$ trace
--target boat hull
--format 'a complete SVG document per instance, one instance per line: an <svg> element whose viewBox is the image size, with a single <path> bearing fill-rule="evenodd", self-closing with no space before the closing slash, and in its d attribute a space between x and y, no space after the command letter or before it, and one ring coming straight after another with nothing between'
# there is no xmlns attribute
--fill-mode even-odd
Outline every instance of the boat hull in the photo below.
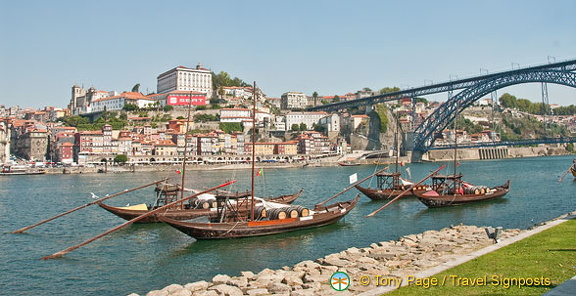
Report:
<svg viewBox="0 0 576 296"><path fill-rule="evenodd" d="M400 188L396 189L386 189L380 190L378 189L366 188L356 185L355 187L361 192L369 198L373 200L389 200L393 199L397 197L401 194L401 198L411 197L415 197L414 191L425 192L425 189L420 189L412 190L405 192L405 189ZM423 185L422 188L426 188Z"/></svg>
<svg viewBox="0 0 576 296"><path fill-rule="evenodd" d="M201 240L223 239L262 236L320 227L335 223L344 217L350 210L354 208L359 198L359 195L353 200L342 202L325 207L316 208L313 215L306 217L290 218L273 220L250 221L215 223L202 223L186 221L179 221L171 219L166 216L158 217L161 221L196 239Z"/></svg>
<svg viewBox="0 0 576 296"><path fill-rule="evenodd" d="M0 172L0 176L4 176L19 175L43 175L47 173L44 171L36 171L34 172L10 172L6 173L4 172Z"/></svg>
<svg viewBox="0 0 576 296"><path fill-rule="evenodd" d="M488 193L480 194L452 194L448 195L428 196L421 192L416 192L414 193L421 202L430 208L453 206L463 205L473 203L487 201L502 197L508 193L509 189L510 182L509 180L503 185L494 187L493 190Z"/></svg>
<svg viewBox="0 0 576 296"><path fill-rule="evenodd" d="M204 216L215 217L217 216L217 208L202 209L168 209L164 212L146 217L134 223L157 223L162 222L157 218L160 216L165 216L175 220L188 220ZM104 209L112 213L121 218L129 221L141 215L148 213L151 210L142 210L128 209L125 207L115 207L99 202L98 205ZM302 190L298 191L300 192L290 195L285 195L278 197L264 200L289 204L295 201L301 194ZM248 211L248 207L244 207L244 211Z"/></svg>
<svg viewBox="0 0 576 296"><path fill-rule="evenodd" d="M573 166L571 169L571 172L574 177L575 179L576 177L576 170Z"/></svg>

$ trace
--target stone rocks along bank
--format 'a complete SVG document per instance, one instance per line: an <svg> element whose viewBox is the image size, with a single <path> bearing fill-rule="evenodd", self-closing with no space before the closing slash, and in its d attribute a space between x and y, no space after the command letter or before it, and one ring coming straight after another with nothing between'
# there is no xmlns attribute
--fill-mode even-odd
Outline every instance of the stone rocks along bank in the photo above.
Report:
<svg viewBox="0 0 576 296"><path fill-rule="evenodd" d="M336 254L331 254L313 261L303 261L291 267L285 267L277 270L265 269L257 273L245 270L238 276L232 276L219 274L213 277L211 282L200 281L183 285L173 284L159 290L150 291L146 296L207 296L276 295L299 296L331 295L336 292L329 284L331 275L338 271L346 272L350 277L351 283L348 289L337 294L340 295L356 295L377 287L372 283L363 285L358 282L362 276L372 277L379 276L399 280L416 273L453 260L494 243L487 235L484 227L458 225L445 228L439 231L431 230L422 233L403 236L397 240L375 243L365 248L353 247ZM518 229L502 230L501 239L518 235L522 231ZM140 296L134 293L128 296Z"/></svg>

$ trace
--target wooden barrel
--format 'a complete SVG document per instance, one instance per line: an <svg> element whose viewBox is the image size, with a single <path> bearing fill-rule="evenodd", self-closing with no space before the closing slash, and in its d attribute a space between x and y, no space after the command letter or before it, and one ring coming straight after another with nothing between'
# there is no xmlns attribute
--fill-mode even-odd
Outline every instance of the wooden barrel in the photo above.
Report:
<svg viewBox="0 0 576 296"><path fill-rule="evenodd" d="M286 209L287 217L293 218L297 218L299 217L299 213L295 206L291 206Z"/></svg>
<svg viewBox="0 0 576 296"><path fill-rule="evenodd" d="M480 194L481 191L479 187L475 186L470 186L472 187L467 187L466 190L467 191L466 194L476 194L474 195Z"/></svg>
<svg viewBox="0 0 576 296"><path fill-rule="evenodd" d="M260 219L266 218L267 214L267 211L265 207L263 206L256 206L254 209L254 213L256 221L257 220L262 220Z"/></svg>
<svg viewBox="0 0 576 296"><path fill-rule="evenodd" d="M308 209L302 206L296 205L292 206L292 208L293 208L298 212L298 216L301 217L308 217L310 213Z"/></svg>
<svg viewBox="0 0 576 296"><path fill-rule="evenodd" d="M287 212L286 214L285 208L275 208L269 211L269 218L270 220L281 219L285 219L287 216Z"/></svg>

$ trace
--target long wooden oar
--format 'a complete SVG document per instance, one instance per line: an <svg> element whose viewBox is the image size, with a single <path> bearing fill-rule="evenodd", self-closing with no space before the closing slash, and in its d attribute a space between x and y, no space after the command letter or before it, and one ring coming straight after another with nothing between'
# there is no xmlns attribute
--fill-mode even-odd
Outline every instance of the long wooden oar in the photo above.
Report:
<svg viewBox="0 0 576 296"><path fill-rule="evenodd" d="M446 167L446 165L445 164L428 175L423 179L416 183L412 185L407 189L399 194L399 195L382 207L366 216L364 217L371 217L373 216L382 210L387 207L406 193L414 188L414 187L419 185L432 176L442 169Z"/></svg>
<svg viewBox="0 0 576 296"><path fill-rule="evenodd" d="M388 167L385 168L376 172L361 180L354 183L345 189L336 194L335 195L320 203L316 204L316 207L318 207L329 201L346 192L355 186L365 181L375 175L388 169Z"/></svg>
<svg viewBox="0 0 576 296"><path fill-rule="evenodd" d="M210 188L206 190L184 198L174 201L163 206L148 212L130 220L122 224L96 236L83 242L79 244L45 257L41 258L43 260L56 258L61 257L66 254L71 252L87 244L100 238L113 232L123 228L133 223L151 215L155 214L168 208L172 206L187 200L217 189L227 186L236 182L236 180L232 180L218 186Z"/></svg>
<svg viewBox="0 0 576 296"><path fill-rule="evenodd" d="M570 170L572 167L572 166L571 164L568 168L562 175L559 179L558 182L562 182L563 179Z"/></svg>
<svg viewBox="0 0 576 296"><path fill-rule="evenodd" d="M168 179L162 179L164 180L157 181L140 186L110 195L104 197L93 201L65 212L32 225L14 231L11 233L21 233L32 228L53 220L81 209L100 202L120 195L138 190L150 186L157 184L161 182L164 182Z"/></svg>

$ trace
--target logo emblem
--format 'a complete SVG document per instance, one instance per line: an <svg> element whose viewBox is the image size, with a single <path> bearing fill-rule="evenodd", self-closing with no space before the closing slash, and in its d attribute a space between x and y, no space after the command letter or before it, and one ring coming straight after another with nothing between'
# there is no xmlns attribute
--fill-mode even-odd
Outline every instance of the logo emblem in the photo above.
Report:
<svg viewBox="0 0 576 296"><path fill-rule="evenodd" d="M330 280L330 284L333 289L337 291L343 291L347 289L350 285L350 278L346 273L342 272L336 272L331 276Z"/></svg>

